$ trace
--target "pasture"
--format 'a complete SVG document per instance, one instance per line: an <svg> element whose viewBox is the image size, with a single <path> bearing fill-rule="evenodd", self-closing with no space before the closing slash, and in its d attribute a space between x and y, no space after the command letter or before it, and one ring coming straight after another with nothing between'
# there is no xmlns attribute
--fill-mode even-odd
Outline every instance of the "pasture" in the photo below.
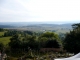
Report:
<svg viewBox="0 0 80 60"><path fill-rule="evenodd" d="M0 32L0 36L4 35L4 32Z"/></svg>
<svg viewBox="0 0 80 60"><path fill-rule="evenodd" d="M0 43L3 43L5 45L9 43L11 41L9 39L12 37L1 37L0 39Z"/></svg>

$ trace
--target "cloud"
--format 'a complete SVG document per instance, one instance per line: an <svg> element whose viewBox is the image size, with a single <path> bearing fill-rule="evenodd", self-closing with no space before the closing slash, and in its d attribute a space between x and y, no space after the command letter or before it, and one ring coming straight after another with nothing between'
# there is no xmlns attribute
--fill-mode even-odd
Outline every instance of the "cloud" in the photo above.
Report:
<svg viewBox="0 0 80 60"><path fill-rule="evenodd" d="M0 6L0 18L3 22L8 21L21 21L25 22L26 20L26 22L31 21L29 22L38 21L38 22L41 21L39 22L46 21L52 21L56 22L57 21L61 21L72 22L74 20L75 23L75 20L79 22L80 18L80 1L78 0L4 0L2 4Z"/></svg>

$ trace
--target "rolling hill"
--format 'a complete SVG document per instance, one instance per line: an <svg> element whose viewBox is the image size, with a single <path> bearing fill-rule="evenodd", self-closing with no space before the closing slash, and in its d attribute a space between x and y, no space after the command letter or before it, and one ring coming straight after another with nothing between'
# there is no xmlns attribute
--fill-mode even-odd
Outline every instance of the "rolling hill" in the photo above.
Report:
<svg viewBox="0 0 80 60"><path fill-rule="evenodd" d="M7 22L3 23L0 22L0 28L12 29L21 30L28 30L36 32L41 32L50 31L58 33L65 33L70 31L71 29L72 31L72 25L71 27L72 23L68 24L58 24L46 23L47 22L43 23L39 22L41 23L37 22L39 23L35 22L31 23L33 22L29 23L31 22L9 22L11 23Z"/></svg>

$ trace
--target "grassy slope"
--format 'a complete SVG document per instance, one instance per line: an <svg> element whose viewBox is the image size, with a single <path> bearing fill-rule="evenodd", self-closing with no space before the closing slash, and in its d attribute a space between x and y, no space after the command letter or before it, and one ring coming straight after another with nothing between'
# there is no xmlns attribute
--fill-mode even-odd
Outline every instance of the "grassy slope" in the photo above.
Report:
<svg viewBox="0 0 80 60"><path fill-rule="evenodd" d="M4 44L4 45L9 44L7 43L11 40L8 40L12 37L0 37L0 42ZM0 32L0 36L4 35L4 32Z"/></svg>
<svg viewBox="0 0 80 60"><path fill-rule="evenodd" d="M4 35L4 32L0 32L0 36Z"/></svg>
<svg viewBox="0 0 80 60"><path fill-rule="evenodd" d="M2 37L1 39L0 37L0 42L4 44L5 45L9 43L11 41L9 39L12 37Z"/></svg>

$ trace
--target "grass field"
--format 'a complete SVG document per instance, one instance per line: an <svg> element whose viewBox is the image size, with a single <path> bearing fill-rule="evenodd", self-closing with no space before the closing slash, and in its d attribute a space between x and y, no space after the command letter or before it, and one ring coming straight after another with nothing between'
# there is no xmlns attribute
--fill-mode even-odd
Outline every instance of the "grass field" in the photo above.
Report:
<svg viewBox="0 0 80 60"><path fill-rule="evenodd" d="M0 42L4 44L5 45L9 43L11 41L9 39L12 37L2 37L1 39L0 37Z"/></svg>
<svg viewBox="0 0 80 60"><path fill-rule="evenodd" d="M64 33L64 34L70 31L70 30L67 29L66 31L66 29L62 30L60 29L55 32L59 34L60 33Z"/></svg>
<svg viewBox="0 0 80 60"><path fill-rule="evenodd" d="M4 35L4 32L0 32L0 36Z"/></svg>

